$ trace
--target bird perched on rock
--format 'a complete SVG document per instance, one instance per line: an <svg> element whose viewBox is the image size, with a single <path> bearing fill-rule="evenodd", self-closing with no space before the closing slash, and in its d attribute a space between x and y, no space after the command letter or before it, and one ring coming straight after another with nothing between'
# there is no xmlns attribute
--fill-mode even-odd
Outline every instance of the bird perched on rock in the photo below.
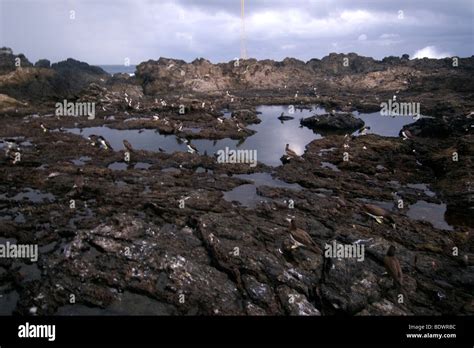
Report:
<svg viewBox="0 0 474 348"><path fill-rule="evenodd" d="M245 125L240 122L237 122L235 123L238 131L239 132L243 131L245 129Z"/></svg>
<svg viewBox="0 0 474 348"><path fill-rule="evenodd" d="M188 140L186 140L187 148L189 153L193 154L195 153L199 154L199 152L195 145L194 145Z"/></svg>
<svg viewBox="0 0 474 348"><path fill-rule="evenodd" d="M134 150L130 142L125 139L123 140L123 144L126 150L131 153L135 151Z"/></svg>
<svg viewBox="0 0 474 348"><path fill-rule="evenodd" d="M412 133L407 129L406 129L401 132L403 139L403 140L412 139L413 137Z"/></svg>
<svg viewBox="0 0 474 348"><path fill-rule="evenodd" d="M69 198L77 197L81 195L83 191L84 186L84 182L83 171L81 168L78 168L74 179L74 183L72 189L65 195Z"/></svg>
<svg viewBox="0 0 474 348"><path fill-rule="evenodd" d="M403 284L403 274L401 268L400 263L398 259L395 255L396 250L394 246L392 245L391 245L388 250L386 255L384 258L384 265L387 272L394 280L394 284L398 286L402 286Z"/></svg>
<svg viewBox="0 0 474 348"><path fill-rule="evenodd" d="M174 125L175 130L179 132L182 131L183 127L183 123L179 122Z"/></svg>
<svg viewBox="0 0 474 348"><path fill-rule="evenodd" d="M367 134L367 130L369 130L372 128L369 126L364 126L358 130L358 134L362 135L366 135Z"/></svg>
<svg viewBox="0 0 474 348"><path fill-rule="evenodd" d="M19 153L20 149L19 145L18 145L14 139L7 139L4 141L6 145L5 156L7 158L10 160L15 161L16 157L16 154Z"/></svg>
<svg viewBox="0 0 474 348"><path fill-rule="evenodd" d="M41 123L40 126L43 132L45 133L49 131L48 128L45 127L43 123Z"/></svg>
<svg viewBox="0 0 474 348"><path fill-rule="evenodd" d="M286 163L287 162L293 159L300 161L304 161L304 159L296 154L296 152L289 148L289 144L286 144L285 151L285 156L282 157L285 157L286 155L285 161L286 159Z"/></svg>
<svg viewBox="0 0 474 348"><path fill-rule="evenodd" d="M290 237L294 244L294 248L298 247L303 246L315 252L316 253L321 254L322 252L318 245L314 242L310 235L304 230L297 227L294 219L290 220L290 225L289 229Z"/></svg>
<svg viewBox="0 0 474 348"><path fill-rule="evenodd" d="M388 211L378 206L371 204L364 204L363 207L364 212L369 216L377 221L377 223L382 224L384 218L392 222L393 224L393 219Z"/></svg>
<svg viewBox="0 0 474 348"><path fill-rule="evenodd" d="M99 143L98 136L94 134L92 134L86 138L91 142L89 143L93 146L97 146Z"/></svg>
<svg viewBox="0 0 474 348"><path fill-rule="evenodd" d="M75 178L73 188L78 195L82 194L84 186L84 179L83 174L82 176L83 170L80 168L78 168L76 177Z"/></svg>
<svg viewBox="0 0 474 348"><path fill-rule="evenodd" d="M295 158L299 157L296 153L296 152L289 148L289 144L286 144L285 151L286 155L291 158Z"/></svg>

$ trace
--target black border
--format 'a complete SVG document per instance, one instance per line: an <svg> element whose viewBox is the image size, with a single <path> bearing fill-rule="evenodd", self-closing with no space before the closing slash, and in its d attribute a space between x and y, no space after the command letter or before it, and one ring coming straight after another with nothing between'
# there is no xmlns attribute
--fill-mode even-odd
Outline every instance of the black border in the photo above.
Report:
<svg viewBox="0 0 474 348"><path fill-rule="evenodd" d="M97 344L103 345L114 344L141 345L145 344L160 345L170 345L183 344L187 345L210 344L218 345L239 344L275 345L282 344L291 346L304 344L347 345L365 344L386 345L443 345L472 347L474 342L474 316L461 316L451 317L437 316L415 317L411 316L403 317L232 317L162 317L136 316L118 316L22 317L0 317L0 344L2 348L17 345L32 345ZM406 333L425 333L426 331L409 330L407 325L427 325L456 324L456 330L428 330L432 333L456 333L457 338L429 339L406 339ZM56 324L56 340L50 343L46 338L18 338L18 326L27 323L40 325L49 324Z"/></svg>

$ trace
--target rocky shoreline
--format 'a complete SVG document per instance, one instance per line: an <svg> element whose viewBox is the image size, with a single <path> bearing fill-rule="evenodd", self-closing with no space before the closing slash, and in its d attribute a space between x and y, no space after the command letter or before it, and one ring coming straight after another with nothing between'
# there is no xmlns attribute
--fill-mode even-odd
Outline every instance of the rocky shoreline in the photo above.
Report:
<svg viewBox="0 0 474 348"><path fill-rule="evenodd" d="M40 246L37 263L16 259L0 258L0 314L41 315L63 314L256 315L470 315L474 314L473 213L471 174L473 170L474 57L458 59L459 65L453 68L452 59L414 59L390 57L380 61L351 54L334 54L305 63L291 58L281 62L248 60L217 64L201 59L191 63L163 58L138 64L135 76L120 74L111 76L101 69L71 59L52 65L44 59L33 65L23 56L2 48L0 55L0 150L6 151L0 160L0 240ZM381 102L389 100L421 103L421 114L430 116L403 127L399 137L329 133L308 143L301 157L289 157L279 166L218 163L212 153L133 149L130 162L125 162L126 148L105 149L92 145L86 137L67 130L105 127L115 130L150 130L188 141L230 139L244 141L256 133L251 126L263 121L256 108L261 105L284 105L305 109L318 105L336 113L379 112ZM224 193L251 182L238 174L265 173L302 189L261 185L256 189L261 201L253 208L225 199ZM348 258L332 259L330 266L322 251L326 243L364 244L365 261ZM450 229L440 228L410 215L410 208L421 201L428 206L445 206L444 218ZM384 257L390 244L395 246L405 278L402 290L394 287L384 268ZM95 104L95 116L56 116L56 104L64 101ZM292 247L288 224L292 218L322 250ZM380 223L364 212L364 203L386 208L388 216ZM123 170L116 170L115 163L123 163ZM349 58L349 67L344 66L342 58Z"/></svg>

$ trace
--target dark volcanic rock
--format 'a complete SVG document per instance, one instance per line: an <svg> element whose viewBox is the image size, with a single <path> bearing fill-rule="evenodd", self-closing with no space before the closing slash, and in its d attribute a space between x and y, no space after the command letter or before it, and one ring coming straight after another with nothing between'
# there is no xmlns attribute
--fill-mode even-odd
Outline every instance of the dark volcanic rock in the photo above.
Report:
<svg viewBox="0 0 474 348"><path fill-rule="evenodd" d="M46 59L42 59L38 60L35 64L35 67L44 68L50 68L51 66L50 61Z"/></svg>
<svg viewBox="0 0 474 348"><path fill-rule="evenodd" d="M13 71L17 68L16 63L18 57L19 59L20 67L29 67L33 66L23 54L14 55L12 49L4 47L0 48L0 74L4 74Z"/></svg>
<svg viewBox="0 0 474 348"><path fill-rule="evenodd" d="M374 71L382 70L383 66L382 62L377 61L370 57L366 57L360 56L354 53L342 54L331 53L320 60L311 60L313 69L320 69L327 73L339 75L340 74L346 75L348 73L366 73Z"/></svg>
<svg viewBox="0 0 474 348"><path fill-rule="evenodd" d="M364 121L360 119L356 118L350 113L338 113L333 115L330 114L316 115L306 118L305 118L300 121L301 125L305 126L311 129L332 130L353 130L358 129L364 126Z"/></svg>
<svg viewBox="0 0 474 348"><path fill-rule="evenodd" d="M290 58L281 61L248 59L215 64L205 59L197 59L190 63L181 60L164 58L144 62L138 65L135 76L111 76L101 69L72 59L53 64L50 69L37 69L48 65L41 60L33 70L27 70L32 66L23 55L19 55L24 72L18 72L14 65L15 56L11 50L4 48L0 53L0 92L21 101L32 101L52 104L61 99L76 99L90 83L106 85L113 92L123 93L122 104L113 106L117 110L131 109L150 110L159 106L170 107L170 103L163 104L163 95L193 100L197 99L198 108L206 100L205 108L213 112L218 111L214 106L236 110L251 108L258 98L260 102L291 105L318 104L348 112L355 110L373 112L380 110L380 102L392 97L394 92L408 101L416 95L416 100L421 102L423 114L437 116L454 115L459 112L471 111L474 105L470 96L474 83L472 76L474 69L474 57L460 58L458 66L454 69L450 58L442 59L419 59L409 60L407 55L377 60L352 53L346 54L331 54L321 59L312 59L306 62ZM140 107L137 99L132 97L132 103L126 102L124 92L128 87L122 85L138 86L145 97L140 99ZM243 116L238 119L247 124L258 122L258 118ZM195 105L184 104L186 109L194 109ZM221 98L218 105L213 105L214 98Z"/></svg>
<svg viewBox="0 0 474 348"><path fill-rule="evenodd" d="M472 291L474 280L472 269L472 174L474 151L470 113L473 108L467 79L472 79L473 58L460 59L459 69L454 71L447 60L412 60L391 57L381 61L355 55L331 55L320 60L302 61L287 58L282 62L249 60L216 64L200 58L191 63L168 59L144 62L137 69L137 78L124 75L111 76L97 68L70 59L47 68L26 66L0 75L0 111L4 106L0 139L0 237L38 244L41 252L33 278L21 260L0 260L0 279L19 294L14 314L27 315L32 308L37 315L75 313L89 307L99 314L117 310L124 314L138 313L137 303L149 314L230 315L443 315L473 315ZM124 161L123 147L106 150L92 145L85 137L62 130L103 126L117 130L146 129L177 136L176 141L196 139L244 139L255 132L245 126L259 121L255 108L259 105L319 105L345 111L376 108L400 89L399 98L421 100L423 115L436 110L443 119L423 119L404 128L411 131L409 139L371 134L355 138L332 134L306 144L303 155L275 168L218 163L212 154L138 150L132 152L132 162L148 164L147 170L127 164L125 170L113 170L109 164ZM258 200L253 208L227 201L225 193L252 182L232 174L268 173L285 182L299 185L299 189L259 185L255 190ZM97 118L47 117L42 106L65 97L97 103ZM390 245L395 245L404 275L404 303L398 302L398 292L384 272L383 259ZM314 128L357 129L364 123L347 113L312 117L302 121ZM321 250L331 243L365 246L363 260L345 258L328 260ZM447 208L436 217L450 225L448 231L427 221L412 219L410 211L419 202ZM288 219L294 219L319 248L296 247L288 230ZM388 212L380 223L364 211L371 204ZM9 147L20 149L22 161L12 164ZM18 115L27 98L32 112ZM233 113L233 117L219 118L224 107ZM69 304L69 294L78 294L76 305ZM75 192L75 209L70 208L70 192ZM34 199L36 195L54 196L54 200ZM14 53L5 49L6 62ZM80 192L74 189L77 181L82 183ZM457 257L452 252L454 245L460 250ZM343 66L343 58L349 58L349 66ZM42 131L41 124L51 131Z"/></svg>
<svg viewBox="0 0 474 348"><path fill-rule="evenodd" d="M241 109L243 110L237 110L232 113L232 116L244 123L249 124L260 123L261 121L256 114L255 110Z"/></svg>
<svg viewBox="0 0 474 348"><path fill-rule="evenodd" d="M92 66L86 63L77 61L70 58L64 61L52 64L51 68L56 72L51 82L55 90L63 95L70 96L70 97L75 96L84 88L93 82L97 82L104 81L109 75L102 69L100 67Z"/></svg>
<svg viewBox="0 0 474 348"><path fill-rule="evenodd" d="M92 66L84 62L81 62L71 58L66 59L68 60L52 64L51 68L57 71L62 73L64 76L65 74L82 73L92 75L109 75L101 68L96 66Z"/></svg>
<svg viewBox="0 0 474 348"><path fill-rule="evenodd" d="M446 138L455 135L466 135L470 130L471 120L474 115L469 115L465 117L463 116L453 117L449 119L441 118L424 118L420 119L414 123L404 126L400 133L400 137L402 132L408 128L412 135L417 136L431 138Z"/></svg>
<svg viewBox="0 0 474 348"><path fill-rule="evenodd" d="M49 69L37 67L32 67L31 63L23 64L21 69L13 69L4 75L0 75L0 93L6 94L19 100L38 101L44 101L48 100L54 102L64 99L75 99L83 89L93 82L99 83L104 82L109 75L101 68L92 66L72 59L67 59L69 60L53 64ZM7 61L14 60L13 56L7 56ZM40 65L46 65L46 61L41 61Z"/></svg>

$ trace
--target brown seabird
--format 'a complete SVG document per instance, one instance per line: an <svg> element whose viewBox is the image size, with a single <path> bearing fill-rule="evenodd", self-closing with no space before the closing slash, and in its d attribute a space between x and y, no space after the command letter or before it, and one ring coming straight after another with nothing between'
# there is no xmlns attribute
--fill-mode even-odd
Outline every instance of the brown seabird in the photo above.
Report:
<svg viewBox="0 0 474 348"><path fill-rule="evenodd" d="M318 245L316 244L308 233L302 229L298 228L295 223L293 218L290 222L289 234L291 238L294 243L294 248L301 246L306 247L316 253L321 254L322 252Z"/></svg>
<svg viewBox="0 0 474 348"><path fill-rule="evenodd" d="M296 152L289 148L289 144L286 144L285 151L286 155L291 158L295 158L299 157L296 153Z"/></svg>
<svg viewBox="0 0 474 348"><path fill-rule="evenodd" d="M392 222L393 224L393 219L388 211L376 205L370 204L364 204L363 207L365 213L377 221L377 223L382 224L384 218Z"/></svg>
<svg viewBox="0 0 474 348"><path fill-rule="evenodd" d="M106 150L113 150L112 146L110 144L103 136L98 136L97 139L100 145Z"/></svg>
<svg viewBox="0 0 474 348"><path fill-rule="evenodd" d="M384 258L384 265L387 272L394 280L394 284L398 286L402 286L403 284L403 274L401 268L400 263L398 259L395 255L395 250L396 252L395 246L391 245L388 250L386 255Z"/></svg>
<svg viewBox="0 0 474 348"><path fill-rule="evenodd" d="M131 153L135 151L134 150L130 142L125 139L123 140L123 144L126 150Z"/></svg>

